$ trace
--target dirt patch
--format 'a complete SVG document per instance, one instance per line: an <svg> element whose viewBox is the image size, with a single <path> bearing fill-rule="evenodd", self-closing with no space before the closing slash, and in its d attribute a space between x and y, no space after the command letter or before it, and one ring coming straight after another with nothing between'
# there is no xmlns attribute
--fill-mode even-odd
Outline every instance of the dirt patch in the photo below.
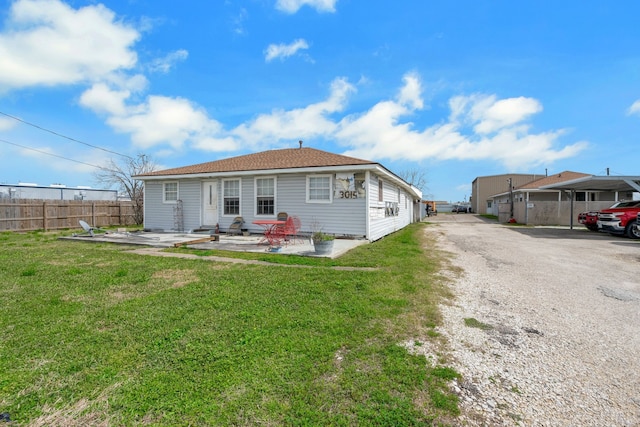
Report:
<svg viewBox="0 0 640 427"><path fill-rule="evenodd" d="M151 278L155 280L159 279L170 283L172 288L181 288L191 283L197 282L199 279L195 273L191 270L172 270L162 270L155 273Z"/></svg>

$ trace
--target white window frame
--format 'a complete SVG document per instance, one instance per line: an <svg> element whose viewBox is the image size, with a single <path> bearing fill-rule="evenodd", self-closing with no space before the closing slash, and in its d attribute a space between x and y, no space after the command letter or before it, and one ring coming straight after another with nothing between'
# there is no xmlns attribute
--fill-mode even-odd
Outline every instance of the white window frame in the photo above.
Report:
<svg viewBox="0 0 640 427"><path fill-rule="evenodd" d="M277 176L262 176L254 178L254 216L263 218L267 217L271 217L275 218L277 214ZM269 179L273 180L273 192L274 206L274 210L273 214L264 214L258 213L258 180L267 180Z"/></svg>
<svg viewBox="0 0 640 427"><path fill-rule="evenodd" d="M319 174L317 175L308 175L306 178L306 203L332 203L333 199L333 183L332 174ZM310 193L311 188L310 187L310 181L314 178L328 178L328 193L329 199L312 199Z"/></svg>
<svg viewBox="0 0 640 427"><path fill-rule="evenodd" d="M222 179L222 217L232 217L241 216L242 208L242 180L239 178L235 178L231 179ZM238 213L226 213L225 208L226 210L226 193L225 195L226 184L230 182L238 182Z"/></svg>
<svg viewBox="0 0 640 427"><path fill-rule="evenodd" d="M166 181L168 182L163 182L163 203L168 204L176 204L179 199L179 182L177 181ZM175 199L167 199L167 192L168 194L167 185L169 185L170 184L175 184L175 194ZM171 191L172 194L174 191Z"/></svg>

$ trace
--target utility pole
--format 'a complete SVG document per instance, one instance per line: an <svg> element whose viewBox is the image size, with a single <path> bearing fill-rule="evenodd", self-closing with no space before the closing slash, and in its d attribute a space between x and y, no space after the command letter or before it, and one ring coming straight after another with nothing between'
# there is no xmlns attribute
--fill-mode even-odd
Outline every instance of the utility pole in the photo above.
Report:
<svg viewBox="0 0 640 427"><path fill-rule="evenodd" d="M509 190L510 210L510 218L511 220L514 216L514 207L513 192L512 179L511 176L508 180L509 184Z"/></svg>

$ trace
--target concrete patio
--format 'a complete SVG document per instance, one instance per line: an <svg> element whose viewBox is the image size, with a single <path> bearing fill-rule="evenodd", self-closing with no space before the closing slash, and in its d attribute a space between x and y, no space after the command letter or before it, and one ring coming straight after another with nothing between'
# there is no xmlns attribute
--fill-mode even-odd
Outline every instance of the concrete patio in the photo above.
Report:
<svg viewBox="0 0 640 427"><path fill-rule="evenodd" d="M209 250L213 249L243 252L250 252L282 254L292 254L304 256L320 256L315 253L314 246L308 237L300 237L283 246L276 252L264 240L263 235L257 234L252 234L248 236L220 234L218 241L200 241L210 237L209 233L195 233L147 232L141 231L131 232L125 231L109 232L94 231L94 235L78 234L63 237L60 239L99 243L97 242L147 246L156 248L185 247L196 249ZM360 245L368 243L365 239L349 239L335 238L332 253L328 257L335 258Z"/></svg>

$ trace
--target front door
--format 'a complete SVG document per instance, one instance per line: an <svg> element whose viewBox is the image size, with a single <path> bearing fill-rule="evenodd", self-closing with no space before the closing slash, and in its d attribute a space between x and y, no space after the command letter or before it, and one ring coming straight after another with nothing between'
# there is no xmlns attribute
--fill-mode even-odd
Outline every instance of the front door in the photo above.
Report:
<svg viewBox="0 0 640 427"><path fill-rule="evenodd" d="M202 184L202 199L203 205L202 226L215 226L218 222L218 201L217 180L213 181L204 181Z"/></svg>

